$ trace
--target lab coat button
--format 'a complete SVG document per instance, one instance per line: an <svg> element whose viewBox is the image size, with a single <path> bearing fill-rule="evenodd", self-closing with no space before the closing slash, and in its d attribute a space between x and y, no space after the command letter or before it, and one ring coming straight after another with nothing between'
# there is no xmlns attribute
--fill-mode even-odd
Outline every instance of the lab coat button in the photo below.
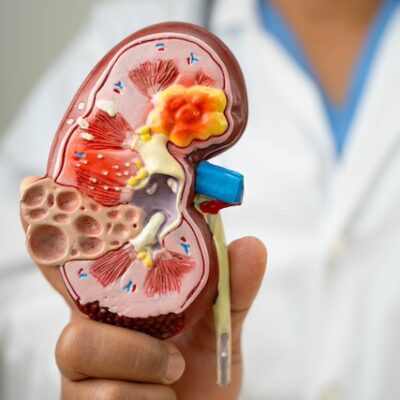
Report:
<svg viewBox="0 0 400 400"><path fill-rule="evenodd" d="M333 386L329 386L322 391L320 396L320 400L340 400L343 398L341 392L338 387Z"/></svg>

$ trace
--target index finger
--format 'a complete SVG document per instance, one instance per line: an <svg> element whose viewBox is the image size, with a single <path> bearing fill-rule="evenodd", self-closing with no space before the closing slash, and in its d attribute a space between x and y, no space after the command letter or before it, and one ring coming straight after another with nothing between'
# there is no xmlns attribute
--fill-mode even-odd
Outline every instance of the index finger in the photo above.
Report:
<svg viewBox="0 0 400 400"><path fill-rule="evenodd" d="M122 328L100 323L84 318L78 317L65 328L57 344L56 355L58 365L64 376L72 380L81 380L87 378L99 378L151 383L169 384L178 380L184 371L185 363L183 358L176 347L170 343L162 341L141 333Z"/></svg>

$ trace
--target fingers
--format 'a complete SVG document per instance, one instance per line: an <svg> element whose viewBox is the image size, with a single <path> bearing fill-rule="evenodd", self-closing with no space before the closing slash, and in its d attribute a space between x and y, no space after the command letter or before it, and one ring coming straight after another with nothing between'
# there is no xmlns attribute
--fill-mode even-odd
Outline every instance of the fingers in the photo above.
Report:
<svg viewBox="0 0 400 400"><path fill-rule="evenodd" d="M90 379L78 382L68 380L64 378L63 383L61 400L68 400L129 400L133 399L138 400L176 400L176 396L172 388L168 386L149 384L132 383L120 381L97 379Z"/></svg>
<svg viewBox="0 0 400 400"><path fill-rule="evenodd" d="M131 381L136 382L156 383L169 384L179 379L184 371L185 363L183 358L175 346L140 333L105 324L101 324L84 318L79 318L67 326L61 335L57 345L56 353L57 363L63 375L73 381L84 379L88 377Z"/></svg>
<svg viewBox="0 0 400 400"><path fill-rule="evenodd" d="M231 306L233 323L240 326L242 323L257 293L262 281L266 269L267 255L265 247L261 241L252 237L246 237L232 242L229 247L230 268L231 276Z"/></svg>

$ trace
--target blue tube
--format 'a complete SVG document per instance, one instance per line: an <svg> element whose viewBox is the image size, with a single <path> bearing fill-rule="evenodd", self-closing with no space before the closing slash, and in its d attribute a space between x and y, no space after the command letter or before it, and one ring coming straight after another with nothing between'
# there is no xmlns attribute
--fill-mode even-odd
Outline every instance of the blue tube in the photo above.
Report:
<svg viewBox="0 0 400 400"><path fill-rule="evenodd" d="M203 161L199 163L196 173L196 179L195 190L197 194L201 194L220 201L230 204L241 204L243 198L244 188L244 179L243 175L237 172Z"/></svg>

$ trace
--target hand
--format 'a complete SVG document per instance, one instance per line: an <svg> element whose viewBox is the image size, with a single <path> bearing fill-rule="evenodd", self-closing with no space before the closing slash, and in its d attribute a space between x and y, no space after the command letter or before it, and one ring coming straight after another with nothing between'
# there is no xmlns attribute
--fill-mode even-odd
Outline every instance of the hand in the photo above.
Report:
<svg viewBox="0 0 400 400"><path fill-rule="evenodd" d="M191 328L180 335L167 341L161 341L141 333L89 320L78 311L66 289L58 269L39 266L46 278L64 297L72 308L71 321L62 332L57 345L56 354L57 362L62 374L62 400L99 399L162 399L197 400L206 398L212 400L232 400L237 398L241 387L242 365L240 344L242 324L260 285L265 270L266 252L261 242L254 238L244 238L234 242L228 247L231 264L232 317L233 329L232 345L233 349L232 384L229 388L221 388L216 385L216 369L215 336L213 316L211 311ZM27 184L33 180L25 180L22 185Z"/></svg>

